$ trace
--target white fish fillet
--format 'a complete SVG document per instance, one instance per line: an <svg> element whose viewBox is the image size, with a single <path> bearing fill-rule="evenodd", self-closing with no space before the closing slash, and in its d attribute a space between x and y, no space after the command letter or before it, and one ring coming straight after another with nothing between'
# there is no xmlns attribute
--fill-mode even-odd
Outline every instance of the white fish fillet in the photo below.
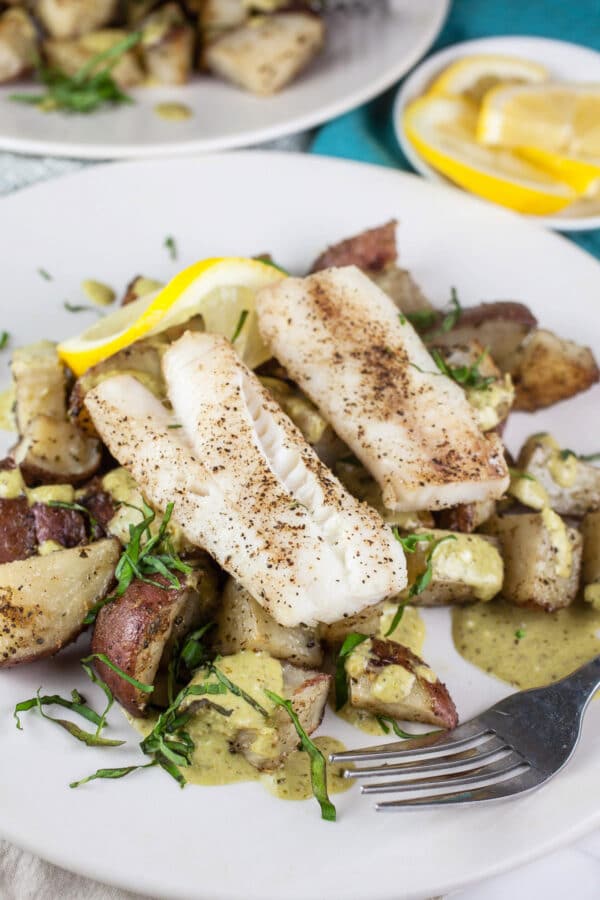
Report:
<svg viewBox="0 0 600 900"><path fill-rule="evenodd" d="M508 485L509 477L498 435L483 436L463 390L451 379L442 375L412 326L400 316L392 300L357 268L353 266L325 270L302 279L292 277L259 292L257 303L261 335L273 353L380 484L385 505L395 511L438 509L502 496Z"/></svg>
<svg viewBox="0 0 600 900"><path fill-rule="evenodd" d="M173 516L191 542L206 549L231 574L284 626L336 621L401 590L406 584L406 568L403 550L378 515L346 492L223 337L206 334L186 334L165 353L164 366L170 400L182 429L168 429L174 418L137 380L123 374L103 382L87 395L86 402L96 427L112 454L128 469L153 504L162 509L171 501L175 502Z"/></svg>

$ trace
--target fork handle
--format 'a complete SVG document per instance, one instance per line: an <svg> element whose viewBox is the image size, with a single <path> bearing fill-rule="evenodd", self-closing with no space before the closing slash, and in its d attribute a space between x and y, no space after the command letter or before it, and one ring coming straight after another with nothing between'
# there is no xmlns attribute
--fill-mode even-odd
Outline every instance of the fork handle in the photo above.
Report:
<svg viewBox="0 0 600 900"><path fill-rule="evenodd" d="M592 660L558 683L561 688L567 688L577 693L578 696L587 696L589 700L600 686L600 654Z"/></svg>

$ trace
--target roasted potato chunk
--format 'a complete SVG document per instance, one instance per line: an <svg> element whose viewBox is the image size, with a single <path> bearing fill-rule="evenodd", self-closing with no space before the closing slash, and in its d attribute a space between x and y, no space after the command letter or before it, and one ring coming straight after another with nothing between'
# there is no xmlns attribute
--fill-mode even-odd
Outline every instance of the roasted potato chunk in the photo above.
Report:
<svg viewBox="0 0 600 900"><path fill-rule="evenodd" d="M28 13L23 9L16 8L7 10L0 14L0 83L17 78L32 69L36 58L37 50L37 37L35 25Z"/></svg>
<svg viewBox="0 0 600 900"><path fill-rule="evenodd" d="M399 267L393 262L388 264L381 270L366 270L366 274L390 297L402 313L409 314L426 310L432 310L433 308L412 276L408 271Z"/></svg>
<svg viewBox="0 0 600 900"><path fill-rule="evenodd" d="M25 433L12 452L12 457L21 470L28 484L41 483L45 484L68 483L77 484L89 480L99 467L101 460L101 447L99 441L86 435L72 422L64 421L45 415L39 415L29 423Z"/></svg>
<svg viewBox="0 0 600 900"><path fill-rule="evenodd" d="M480 346L488 348L489 354L496 364L504 373L507 369L507 363L526 338L537 325L537 320L528 307L520 303L511 301L499 301L462 308L458 321L451 330L444 334L438 331L444 315L439 311L437 319L430 328L437 346L467 344L472 341L477 341Z"/></svg>
<svg viewBox="0 0 600 900"><path fill-rule="evenodd" d="M454 728L458 721L455 706L445 686L422 660L408 649L395 642L371 638L356 647L346 658L345 667L348 678L349 701L352 706L395 719L428 723L445 728Z"/></svg>
<svg viewBox="0 0 600 900"><path fill-rule="evenodd" d="M494 535L500 542L505 569L502 596L507 600L520 606L537 607L549 612L572 604L577 593L582 559L582 538L580 532L566 525L554 511L547 507L537 513L511 514L493 517L484 527L487 533Z"/></svg>
<svg viewBox="0 0 600 900"><path fill-rule="evenodd" d="M113 539L105 539L84 547L60 550L47 556L38 556L0 566L0 667L7 667L32 661L55 653L76 638L83 628L84 618L94 604L106 595L113 580L114 571L121 552L119 542Z"/></svg>
<svg viewBox="0 0 600 900"><path fill-rule="evenodd" d="M143 24L142 31L141 52L147 73L160 84L169 84L173 85L184 84L189 78L193 66L194 36L193 28L188 24L177 3L168 3L149 15Z"/></svg>
<svg viewBox="0 0 600 900"><path fill-rule="evenodd" d="M80 37L72 39L49 39L44 42L43 47L46 58L51 65L60 69L68 75L73 75L96 55L104 52L123 40L128 35L125 31L118 29L103 29L87 33ZM145 76L135 49L131 49L120 56L119 60L110 71L115 81L123 90L143 83ZM100 63L99 69L105 64Z"/></svg>
<svg viewBox="0 0 600 900"><path fill-rule="evenodd" d="M396 232L397 220L391 220L384 224L364 231L329 247L316 259L311 268L311 273L317 272L327 268L354 265L372 274L383 271L387 266L396 262L397 258Z"/></svg>
<svg viewBox="0 0 600 900"><path fill-rule="evenodd" d="M475 531L484 523L496 513L496 501L492 500L481 501L481 502L466 504L436 512L435 517L437 526L443 529L467 533L471 533Z"/></svg>
<svg viewBox="0 0 600 900"><path fill-rule="evenodd" d="M435 529L429 532L438 541L452 536L453 540L446 540L434 549L431 561L432 576L428 586L419 594L410 600L416 606L435 606L468 602L476 599L486 603L501 591L503 580L503 561L494 541L483 535L452 532ZM434 545L430 542L419 542L414 553L407 553L408 582L411 586L426 570L428 557ZM408 588L401 596L408 597Z"/></svg>
<svg viewBox="0 0 600 900"><path fill-rule="evenodd" d="M153 685L168 648L173 646L173 636L182 637L201 622L214 607L216 583L212 573L200 571L188 575L181 589L169 588L167 581L159 575L155 580L163 584L163 588L135 579L122 596L102 608L97 617L92 644L92 652L104 654L129 675L145 685ZM123 707L134 716L146 715L149 696L117 675L101 662L96 662L97 669Z"/></svg>
<svg viewBox="0 0 600 900"><path fill-rule="evenodd" d="M512 378L516 392L514 409L525 411L533 411L553 405L586 390L599 380L600 372L591 350L568 340L560 338L551 332L541 329L532 332L513 355L505 363Z"/></svg>
<svg viewBox="0 0 600 900"><path fill-rule="evenodd" d="M587 513L582 524L583 548L582 582L584 600L600 611L600 510Z"/></svg>
<svg viewBox="0 0 600 900"><path fill-rule="evenodd" d="M61 38L73 38L86 34L107 24L112 20L116 13L118 5L118 0L36 0L35 7L35 12L45 29L52 37Z"/></svg>
<svg viewBox="0 0 600 900"><path fill-rule="evenodd" d="M65 412L66 378L64 369L58 357L55 343L45 340L15 349L12 356L11 369L15 387L16 416L19 433L23 434L31 422L40 415L64 420Z"/></svg>
<svg viewBox="0 0 600 900"><path fill-rule="evenodd" d="M243 88L261 96L272 95L287 85L307 66L322 47L324 40L324 26L322 20L311 14L287 12L268 16L254 22L237 27L217 38L207 47L204 55L207 66L215 73Z"/></svg>
<svg viewBox="0 0 600 900"><path fill-rule="evenodd" d="M276 659L287 660L300 666L316 667L321 665L323 656L316 629L301 626L290 628L283 627L258 604L242 586L233 579L229 579L224 590L217 618L217 628L214 637L214 647L220 654L231 655L244 650L264 650Z"/></svg>
<svg viewBox="0 0 600 900"><path fill-rule="evenodd" d="M544 492L549 503L555 511L562 515L581 516L591 510L600 508L600 469L584 461L578 459L575 454L568 450L563 450L555 439L549 434L541 433L530 437L521 449L518 459L519 469L533 477Z"/></svg>
<svg viewBox="0 0 600 900"><path fill-rule="evenodd" d="M6 564L18 560L23 560L35 554L37 549L37 542L34 516L25 496L6 498L0 498L0 564Z"/></svg>

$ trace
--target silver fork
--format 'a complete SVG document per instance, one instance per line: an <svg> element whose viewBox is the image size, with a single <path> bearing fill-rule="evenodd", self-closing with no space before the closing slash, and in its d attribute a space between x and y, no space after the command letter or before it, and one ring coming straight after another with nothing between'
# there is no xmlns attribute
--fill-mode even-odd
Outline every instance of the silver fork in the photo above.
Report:
<svg viewBox="0 0 600 900"><path fill-rule="evenodd" d="M358 750L331 754L330 761L337 763L371 763L367 766L344 769L345 777L353 779L392 778L362 786L362 794L411 794L415 796L377 803L375 809L383 811L495 801L537 789L560 771L572 756L580 737L583 715L591 698L600 685L600 655L571 675L547 687L513 694L478 716L450 731Z"/></svg>

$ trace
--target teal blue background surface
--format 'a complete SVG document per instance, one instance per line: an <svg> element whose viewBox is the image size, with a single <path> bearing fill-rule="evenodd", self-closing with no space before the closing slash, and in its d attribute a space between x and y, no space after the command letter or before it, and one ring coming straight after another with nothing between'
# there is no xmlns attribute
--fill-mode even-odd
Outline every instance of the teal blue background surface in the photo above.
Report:
<svg viewBox="0 0 600 900"><path fill-rule="evenodd" d="M454 0L444 28L428 55L452 44L481 37L516 34L548 37L579 43L600 51L600 0ZM321 128L314 140L310 150L315 153L374 163L389 167L413 171L400 149L394 133L392 118L393 101L398 84L377 99L332 121ZM600 259L600 228L589 232L569 233L570 238Z"/></svg>

